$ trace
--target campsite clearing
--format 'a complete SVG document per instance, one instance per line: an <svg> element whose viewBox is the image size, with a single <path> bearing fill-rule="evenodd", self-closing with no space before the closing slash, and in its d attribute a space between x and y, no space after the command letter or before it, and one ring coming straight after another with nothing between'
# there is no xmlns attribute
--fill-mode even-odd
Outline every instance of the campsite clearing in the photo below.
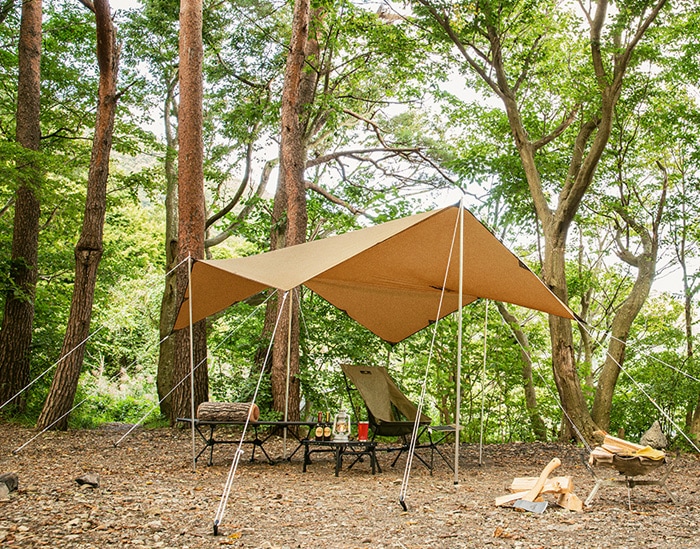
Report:
<svg viewBox="0 0 700 549"><path fill-rule="evenodd" d="M18 472L20 488L0 503L0 547L102 548L106 547L201 548L222 546L256 548L469 548L474 547L533 548L699 548L697 523L700 512L700 460L698 455L682 455L667 483L679 502L675 506L656 486L632 489L633 511L627 509L627 489L611 487L601 491L591 508L576 514L551 504L542 515L494 506L494 497L506 492L514 476L536 476L554 456L562 460L557 475L573 476L577 493L584 497L595 483L581 462L579 448L556 444L520 443L485 446L483 465L478 466L478 445L464 445L460 460L460 484L455 488L452 473L440 459L432 478L422 465L414 463L406 501L410 510L404 514L398 502L404 459L393 469L389 466L392 455L378 454L384 472L372 476L367 463L361 463L335 477L332 457L314 457L314 466L303 474L301 457L271 466L264 461L247 462L248 449L239 467L218 538L212 535L213 520L224 488L233 447L218 450L212 468L202 463L192 472L190 431L178 429L136 430L117 447L113 447L129 426L113 425L92 431L46 432L15 456L10 452L34 436L36 431L0 422L0 472ZM99 474L99 488L79 484L74 480L85 473ZM282 442L270 445L274 457L282 454Z"/></svg>

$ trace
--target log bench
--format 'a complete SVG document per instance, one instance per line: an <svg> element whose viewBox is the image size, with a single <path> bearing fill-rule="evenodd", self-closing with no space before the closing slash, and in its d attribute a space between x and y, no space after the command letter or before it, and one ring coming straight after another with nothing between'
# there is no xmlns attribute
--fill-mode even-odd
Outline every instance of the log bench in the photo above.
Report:
<svg viewBox="0 0 700 549"><path fill-rule="evenodd" d="M250 461L255 461L256 449L260 450L270 464L275 463L265 448L265 444L277 433L284 430L291 434L298 444L294 450L286 459L290 461L302 445L302 440L306 439L311 428L316 425L316 421L258 421L259 411L257 405L249 403L236 403L206 402L199 405L197 412L197 418L177 418L177 422L193 425L204 445L195 458L195 463L209 449L209 454L207 463L210 467L213 463L213 453L215 445L230 444L252 445L252 451ZM240 436L227 438L215 438L215 431L221 426L230 426L247 427L252 430L252 437L249 431L241 432ZM306 433L302 435L300 427L306 427Z"/></svg>

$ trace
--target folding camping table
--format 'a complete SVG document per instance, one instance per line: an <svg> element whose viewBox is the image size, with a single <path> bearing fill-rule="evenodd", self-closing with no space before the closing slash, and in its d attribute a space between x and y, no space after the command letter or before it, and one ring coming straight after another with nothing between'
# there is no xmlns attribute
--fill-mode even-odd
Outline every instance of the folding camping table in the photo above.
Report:
<svg viewBox="0 0 700 549"><path fill-rule="evenodd" d="M348 466L348 470L356 463L362 460L362 456L368 456L370 461L372 475L377 471L381 473L381 468L376 457L376 442L372 441L320 441L309 439L304 439L300 442L304 447L303 473L307 471L307 465L311 464L310 454L315 453L333 452L335 456L335 477L339 476L339 472L342 467L343 456L354 457L354 461Z"/></svg>
<svg viewBox="0 0 700 549"><path fill-rule="evenodd" d="M251 462L255 461L255 451L259 448L269 463L275 463L265 449L264 445L271 437L285 427L298 444L294 450L286 459L290 461L297 451L302 447L302 443L308 436L308 432L316 425L316 421L249 421L248 426L252 428L253 438L245 438L241 443L252 445ZM210 421L195 419L194 424L195 429L205 444L195 458L195 463L205 451L209 448L209 457L207 463L210 467L213 463L213 451L215 445L226 444L237 444L241 442L240 438L216 439L214 434L217 427L226 425L245 426L246 421ZM302 437L294 428L307 427L306 437ZM177 422L192 424L192 418L177 418Z"/></svg>

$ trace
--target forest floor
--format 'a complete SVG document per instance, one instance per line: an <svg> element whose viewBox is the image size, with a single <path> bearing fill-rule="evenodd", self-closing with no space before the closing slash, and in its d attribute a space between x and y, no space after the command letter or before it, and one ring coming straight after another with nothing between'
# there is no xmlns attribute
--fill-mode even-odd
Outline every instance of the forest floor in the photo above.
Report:
<svg viewBox="0 0 700 549"><path fill-rule="evenodd" d="M478 445L462 446L457 486L452 471L438 458L433 476L418 461L414 461L406 494L407 513L398 503L404 472L404 457L392 468L393 454L378 454L383 471L373 476L366 461L335 475L331 456L315 455L306 473L302 472L301 455L272 465L260 460L251 463L249 445L237 469L218 536L213 536L213 524L224 490L235 446L216 446L213 466L207 466L203 457L193 470L190 431L177 429L137 429L115 448L128 426L112 425L93 431L45 432L15 455L11 452L36 436L36 431L0 422L0 473L17 472L20 487L0 502L0 547L100 548L109 547L176 548L240 547L253 548L577 548L700 548L700 491L700 456L688 453L677 457L667 484L678 500L674 505L658 486L634 487L629 511L626 487L603 487L592 504L581 513L570 512L551 503L542 515L494 506L494 497L505 494L514 476L537 476L552 457L560 457L562 465L553 475L572 475L575 493L584 501L593 486L593 479L580 460L581 449L568 445L533 443L485 445L480 466ZM78 484L75 479L86 473L99 474L99 487ZM265 447L274 458L282 455L282 441L273 439Z"/></svg>

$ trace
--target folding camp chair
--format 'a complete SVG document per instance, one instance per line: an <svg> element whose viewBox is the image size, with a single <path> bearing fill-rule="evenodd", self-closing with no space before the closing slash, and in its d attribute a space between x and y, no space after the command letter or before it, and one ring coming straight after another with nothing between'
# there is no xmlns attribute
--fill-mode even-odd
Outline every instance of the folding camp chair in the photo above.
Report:
<svg viewBox="0 0 700 549"><path fill-rule="evenodd" d="M417 406L404 395L390 376L386 368L351 365L342 365L341 367L346 379L346 385L352 400L348 379L355 385L366 406L369 425L372 431L372 441L378 436L401 438L400 446L391 446L383 449L388 452L399 452L392 463L394 466L402 454L410 450L410 436L413 431L415 419L418 411ZM436 451L449 466L454 467L438 447L438 443L443 441L449 434L455 431L453 426L431 426L431 418L421 413L415 449L430 449L430 458L429 462L416 452L413 454L433 473L434 455ZM432 435L434 431L442 435L439 440L434 441ZM420 443L421 437L427 437L427 442Z"/></svg>

